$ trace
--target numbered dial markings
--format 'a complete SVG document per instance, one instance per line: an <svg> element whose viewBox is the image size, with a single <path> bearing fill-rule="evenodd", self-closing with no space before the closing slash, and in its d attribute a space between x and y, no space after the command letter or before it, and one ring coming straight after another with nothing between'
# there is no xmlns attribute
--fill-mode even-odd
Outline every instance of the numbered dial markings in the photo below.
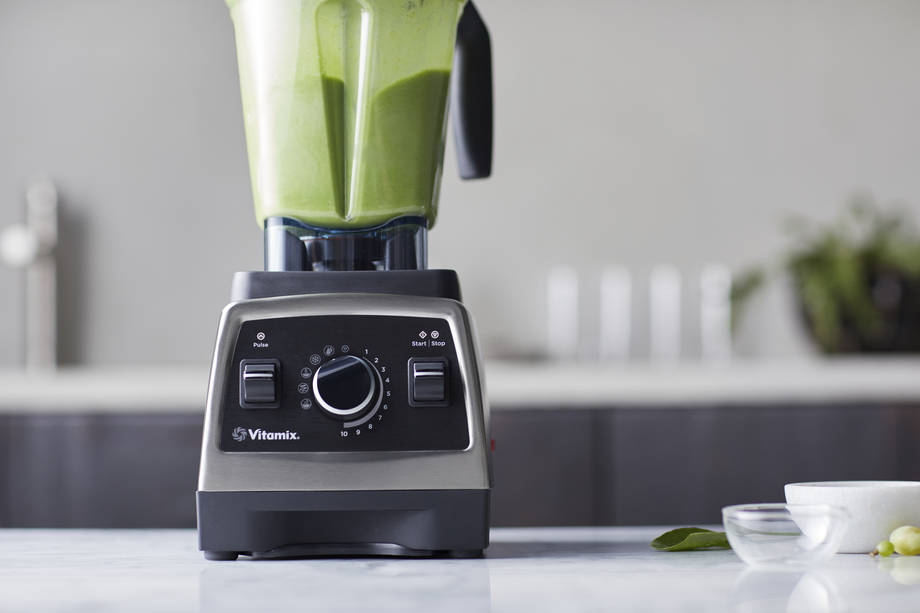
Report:
<svg viewBox="0 0 920 613"><path fill-rule="evenodd" d="M363 360L370 366L375 373L380 392L375 404L369 411L359 418L343 423L343 427L339 434L340 438L346 438L350 436L361 436L371 432L378 428L389 410L392 398L392 392L390 388L391 374L389 367L380 360L379 356L373 353L367 348L363 348L360 352L363 356Z"/></svg>
<svg viewBox="0 0 920 613"><path fill-rule="evenodd" d="M344 343L341 347L343 354L335 357L330 354L331 345L325 345L322 358L317 352L307 358L312 367L306 366L300 371L301 380L297 386L297 393L304 396L300 402L301 409L308 410L317 406L328 418L343 422L339 434L340 438L365 435L379 428L390 408L392 398L390 369L380 358L368 348L362 348L352 353L346 353L351 347Z"/></svg>

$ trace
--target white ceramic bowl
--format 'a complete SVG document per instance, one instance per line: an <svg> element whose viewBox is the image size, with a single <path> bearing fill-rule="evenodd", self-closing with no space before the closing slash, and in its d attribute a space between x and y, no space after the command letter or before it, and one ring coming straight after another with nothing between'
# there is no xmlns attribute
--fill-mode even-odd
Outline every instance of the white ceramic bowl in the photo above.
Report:
<svg viewBox="0 0 920 613"><path fill-rule="evenodd" d="M880 541L887 539L892 530L902 525L920 526L920 482L908 481L839 481L833 482L794 483L785 485L785 495L788 504L824 504L843 508L850 514L850 520L842 538L839 551L843 553L870 553Z"/></svg>

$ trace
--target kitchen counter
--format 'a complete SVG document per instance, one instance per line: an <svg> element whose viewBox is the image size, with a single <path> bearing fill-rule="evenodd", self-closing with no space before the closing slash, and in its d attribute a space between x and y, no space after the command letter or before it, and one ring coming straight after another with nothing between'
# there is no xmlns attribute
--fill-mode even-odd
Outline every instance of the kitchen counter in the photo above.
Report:
<svg viewBox="0 0 920 613"><path fill-rule="evenodd" d="M490 402L495 408L510 407L543 408L588 407L592 408L633 407L666 408L723 405L791 405L823 403L880 402L920 401L920 358L855 358L772 360L738 360L726 363L677 362L672 364L626 363L621 365L597 362L555 364L551 363L487 362L486 381Z"/></svg>
<svg viewBox="0 0 920 613"><path fill-rule="evenodd" d="M496 410L512 408L573 408L650 407L655 408L730 405L787 405L816 403L891 402L920 403L920 358L846 358L776 361L736 361L720 365L685 362L668 365L641 363L614 364L594 362L574 363L492 361L486 362L486 384L491 406ZM106 412L201 412L204 406L207 383L207 370L196 366L125 368L121 367L64 368L52 373L26 373L10 369L0 370L0 413L38 412L61 413Z"/></svg>
<svg viewBox="0 0 920 613"><path fill-rule="evenodd" d="M257 611L416 611L435 612L634 611L916 611L920 596L920 557L877 560L864 555L838 555L826 565L806 571L771 572L749 569L730 551L666 553L652 551L647 544L661 528L566 528L558 529L496 529L485 560L356 559L206 562L197 550L194 531L128 531L0 530L2 610L55 611Z"/></svg>

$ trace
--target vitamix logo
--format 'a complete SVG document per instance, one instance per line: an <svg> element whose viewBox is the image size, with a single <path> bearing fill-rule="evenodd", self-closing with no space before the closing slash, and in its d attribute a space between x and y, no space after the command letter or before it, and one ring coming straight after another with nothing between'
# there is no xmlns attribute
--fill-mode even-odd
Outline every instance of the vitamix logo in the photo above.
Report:
<svg viewBox="0 0 920 613"><path fill-rule="evenodd" d="M267 441L278 440L300 440L299 433L287 430L283 432L273 432L265 431L260 428L254 429L245 429L241 427L236 427L232 432L232 438L238 442L244 442L248 437L252 440L263 440Z"/></svg>

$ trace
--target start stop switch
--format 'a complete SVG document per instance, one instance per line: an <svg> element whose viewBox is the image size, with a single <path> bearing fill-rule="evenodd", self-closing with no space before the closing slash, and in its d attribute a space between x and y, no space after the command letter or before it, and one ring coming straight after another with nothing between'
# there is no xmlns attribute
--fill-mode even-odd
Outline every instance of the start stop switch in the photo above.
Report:
<svg viewBox="0 0 920 613"><path fill-rule="evenodd" d="M409 401L411 406L446 406L448 402L448 361L444 358L410 358L409 363Z"/></svg>

